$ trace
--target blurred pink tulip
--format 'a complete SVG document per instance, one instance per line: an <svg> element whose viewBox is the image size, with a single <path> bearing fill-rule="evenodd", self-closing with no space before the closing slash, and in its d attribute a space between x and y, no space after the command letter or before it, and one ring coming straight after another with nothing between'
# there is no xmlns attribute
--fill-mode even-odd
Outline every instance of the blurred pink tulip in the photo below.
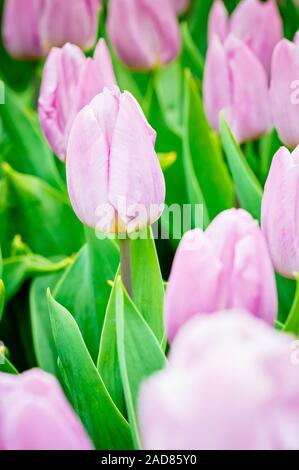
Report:
<svg viewBox="0 0 299 470"><path fill-rule="evenodd" d="M279 134L280 139L288 146L294 148L299 144L299 128L298 124L299 116L299 95L298 91L299 83L299 45L284 39L276 46L273 55L270 93L272 113L274 124ZM297 42L297 35L294 40Z"/></svg>
<svg viewBox="0 0 299 470"><path fill-rule="evenodd" d="M39 101L39 115L42 128L51 148L54 152L61 160L65 160L68 140L71 127L75 117L79 111L107 86L113 87L116 83L109 52L104 40L102 38L98 43L93 59L89 58L86 59L80 48L74 45L67 44L61 49L53 48L47 59L44 70L41 91Z"/></svg>
<svg viewBox="0 0 299 470"><path fill-rule="evenodd" d="M274 323L277 312L277 294L274 273L266 243L256 221L244 210L231 209L218 215L204 233L198 229L190 232L185 235L177 251L172 268L165 299L165 319L168 338L172 341L183 324L195 315L203 313L212 313L222 309L237 308L243 308L270 324Z"/></svg>
<svg viewBox="0 0 299 470"><path fill-rule="evenodd" d="M180 15L181 14L185 12L188 8L190 3L190 0L170 0L173 2L176 13Z"/></svg>
<svg viewBox="0 0 299 470"><path fill-rule="evenodd" d="M168 364L165 369L148 379L142 386L139 401L139 423L143 447L147 450L299 450L299 376L292 362L292 348L295 338L276 331L243 311L225 311L213 316L198 316L189 321L180 332L172 345ZM294 361L297 361L298 353L294 353Z"/></svg>
<svg viewBox="0 0 299 470"><path fill-rule="evenodd" d="M208 49L204 78L204 101L206 113L210 124L215 130L219 130L219 113L224 110L225 117L239 143L254 139L267 132L272 128L268 84L266 74L261 64L252 51L241 41L232 35L228 36L223 46L218 36L214 35Z"/></svg>
<svg viewBox="0 0 299 470"><path fill-rule="evenodd" d="M149 125L139 105L130 93L126 92L122 94L116 86L113 90L105 88L103 93L96 96L76 117L70 136L66 161L68 189L73 208L79 219L88 226L95 228L100 232L131 232L143 228L157 220L164 208L165 190L165 182L154 147L156 138L156 133Z"/></svg>
<svg viewBox="0 0 299 470"><path fill-rule="evenodd" d="M169 63L178 55L180 47L180 35L179 26L175 11L172 4L172 0L143 0L110 0L109 6L108 23L108 31L111 42L122 61L130 67L140 69L152 69Z"/></svg>
<svg viewBox="0 0 299 470"><path fill-rule="evenodd" d="M210 41L215 34L219 36L221 40L224 40L227 34L231 32L241 40L246 42L262 63L267 73L270 74L271 60L272 55L275 45L282 39L283 35L282 21L276 4L275 0L269 0L265 2L258 0L242 0L233 13L229 20L225 6L221 0L216 0L212 8L209 20L209 35Z"/></svg>
<svg viewBox="0 0 299 470"><path fill-rule="evenodd" d="M288 278L293 278L299 271L299 219L297 210L299 181L299 146L291 154L287 149L283 147L274 156L271 167L265 187L262 205L262 229L265 236L276 271Z"/></svg>
<svg viewBox="0 0 299 470"><path fill-rule="evenodd" d="M47 54L52 46L63 46L67 41L76 44L84 49L88 49L92 47L96 41L98 24L98 11L101 4L101 0L73 0L70 2L63 0L6 0L4 9L3 30L3 36L5 45L7 49L13 56L27 58L37 58Z"/></svg>
<svg viewBox="0 0 299 470"><path fill-rule="evenodd" d="M0 373L0 450L92 450L92 445L81 423L64 396L58 383L54 377L38 369L29 371L17 376Z"/></svg>

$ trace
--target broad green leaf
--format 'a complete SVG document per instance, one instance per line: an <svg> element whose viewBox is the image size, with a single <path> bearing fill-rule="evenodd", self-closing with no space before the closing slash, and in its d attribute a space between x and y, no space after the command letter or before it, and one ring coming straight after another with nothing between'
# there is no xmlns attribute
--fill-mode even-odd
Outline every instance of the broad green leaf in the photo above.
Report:
<svg viewBox="0 0 299 470"><path fill-rule="evenodd" d="M183 80L181 64L179 58L178 59L165 68L163 68L153 74L152 81L149 86L155 88L163 113L164 118L175 131L180 132L182 124L182 104ZM153 92L149 89L149 96Z"/></svg>
<svg viewBox="0 0 299 470"><path fill-rule="evenodd" d="M148 228L141 234L140 238L131 241L132 265L134 302L145 320L152 330L161 344L165 336L163 311L164 299L164 287L154 239L153 238L152 230Z"/></svg>
<svg viewBox="0 0 299 470"><path fill-rule="evenodd" d="M49 275L38 277L32 282L30 289L30 313L34 350L38 365L42 369L58 377L59 375L57 364L57 352L51 325L47 297L47 289L49 288L53 291L62 274L61 272Z"/></svg>
<svg viewBox="0 0 299 470"><path fill-rule="evenodd" d="M100 348L97 367L108 391L117 407L122 413L125 408L122 383L119 364L117 347L116 324L116 307L117 281L119 274L119 269L113 286L108 304L103 328L101 338Z"/></svg>
<svg viewBox="0 0 299 470"><path fill-rule="evenodd" d="M188 18L188 22L190 31L195 43L197 44L201 52L204 56L207 48L208 24L208 19L209 13L213 3L213 0L195 0L193 3L191 12Z"/></svg>
<svg viewBox="0 0 299 470"><path fill-rule="evenodd" d="M0 116L2 119L4 127L10 138L13 145L13 152L9 153L13 156L13 160L9 162L17 170L23 173L27 173L39 177L48 183L58 188L62 186L62 182L55 164L54 157L49 148L41 132L38 121L37 115L29 108L26 105L22 99L5 84L5 104L0 106Z"/></svg>
<svg viewBox="0 0 299 470"><path fill-rule="evenodd" d="M61 271L67 267L72 261L70 257L57 262L54 262L48 259L32 253L27 253L29 254L7 258L4 261L3 278L5 283L7 300L11 299L19 290L24 282L30 278L37 275L53 273Z"/></svg>
<svg viewBox="0 0 299 470"><path fill-rule="evenodd" d="M271 133L266 135L261 138L259 142L260 154L260 180L263 186L268 176L269 171L274 155L278 151L282 144L275 129Z"/></svg>
<svg viewBox="0 0 299 470"><path fill-rule="evenodd" d="M250 212L255 219L259 220L260 216L262 196L262 189L259 182L247 162L239 146L235 140L226 122L223 113L220 118L220 130L222 142L227 158L229 166L231 171L237 194L241 207Z"/></svg>
<svg viewBox="0 0 299 470"><path fill-rule="evenodd" d="M129 426L113 402L98 372L86 347L79 329L72 315L62 306L55 301L48 291L49 310L53 333L59 357L66 376L70 396L72 403L94 442L97 450L127 450L132 448L132 445Z"/></svg>
<svg viewBox="0 0 299 470"><path fill-rule="evenodd" d="M22 174L15 171L7 164L3 165L5 173L14 202L14 206L11 210L16 226L16 232L20 234L25 243L29 245L33 252L45 256L70 255L77 251L82 246L83 240L83 230L82 226L76 217L69 204L67 196L36 177Z"/></svg>
<svg viewBox="0 0 299 470"><path fill-rule="evenodd" d="M297 285L296 292L294 300L293 305L283 329L286 332L296 334L294 335L299 336L299 276L297 276Z"/></svg>
<svg viewBox="0 0 299 470"><path fill-rule="evenodd" d="M120 280L117 283L116 314L117 336L117 343L119 360L125 398L135 446L141 448L136 412L137 408L138 396L142 382L155 372L163 368L165 364L165 357L154 335L126 293Z"/></svg>
<svg viewBox="0 0 299 470"><path fill-rule="evenodd" d="M0 279L0 323L1 321L4 309L5 301L5 287L2 279Z"/></svg>

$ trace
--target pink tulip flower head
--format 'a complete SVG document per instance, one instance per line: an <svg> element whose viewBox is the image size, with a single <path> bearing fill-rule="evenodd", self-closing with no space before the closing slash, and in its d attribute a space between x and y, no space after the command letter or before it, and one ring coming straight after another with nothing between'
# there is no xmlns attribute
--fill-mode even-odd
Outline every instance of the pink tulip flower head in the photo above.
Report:
<svg viewBox="0 0 299 470"><path fill-rule="evenodd" d="M283 147L274 156L268 177L265 187L262 204L262 229L265 236L274 265L276 270L282 275L289 278L295 278L297 273L299 273L299 221L297 209L298 199L299 177L299 146L291 153L287 149Z"/></svg>
<svg viewBox="0 0 299 470"><path fill-rule="evenodd" d="M276 331L263 322L242 311L225 311L213 316L199 315L187 323L177 336L171 348L168 364L165 369L148 379L142 386L139 401L139 425L144 450L299 450L299 384L298 363L298 348L294 350L296 343L292 337Z"/></svg>
<svg viewBox="0 0 299 470"><path fill-rule="evenodd" d="M277 45L273 53L272 68L270 92L271 106L274 124L283 143L289 147L294 148L299 144L299 132L298 128L299 110L299 50L298 35L295 35L295 44L285 39L284 39Z"/></svg>
<svg viewBox="0 0 299 470"><path fill-rule="evenodd" d="M172 0L129 0L110 0L109 4L108 25L108 31L111 42L117 53L122 61L131 68L144 69L154 69L162 65L167 64L176 58L180 49L180 37L179 26L175 10L172 4Z"/></svg>
<svg viewBox="0 0 299 470"><path fill-rule="evenodd" d="M38 369L29 371L17 376L0 373L0 450L92 450L93 447L81 423L64 396L59 384L54 377Z"/></svg>
<svg viewBox="0 0 299 470"><path fill-rule="evenodd" d="M156 136L155 132L149 125L139 105L129 92L121 93L116 86L113 90L106 88L98 95L77 115L72 128L69 141L67 156L67 178L69 194L74 210L78 217L85 225L95 228L98 232L111 233L118 231L122 233L133 232L144 228L158 219L164 207L165 191L165 184L163 174L154 148Z"/></svg>
<svg viewBox="0 0 299 470"><path fill-rule="evenodd" d="M3 36L5 45L8 51L14 56L24 58L38 58L46 55L53 46L61 47L68 42L76 44L84 49L90 49L96 41L98 24L98 14L101 0L74 0L70 1L62 0L6 0L5 3L3 23Z"/></svg>
<svg viewBox="0 0 299 470"><path fill-rule="evenodd" d="M42 128L50 146L54 152L61 160L65 160L68 140L71 127L78 111L91 101L91 99L103 90L105 86L115 87L116 82L108 49L103 38L101 39L96 47L93 59L85 57L80 48L74 45L67 44L62 48L53 48L47 59L44 70L40 96L39 101L39 115Z"/></svg>
<svg viewBox="0 0 299 470"><path fill-rule="evenodd" d="M268 132L272 127L269 92L266 73L260 62L248 46L233 35L229 35L223 45L217 35L214 35L208 49L203 85L205 110L210 124L215 130L219 131L219 115L222 110L235 137L239 143L254 139Z"/></svg>
<svg viewBox="0 0 299 470"><path fill-rule="evenodd" d="M165 304L165 318L168 337L171 342L183 324L195 315L203 313L213 313L221 309L240 308L247 310L257 317L273 325L277 312L277 296L274 272L265 240L257 222L244 210L231 209L222 213L216 217L204 233L199 228L185 235L177 251L172 268L166 293Z"/></svg>
<svg viewBox="0 0 299 470"><path fill-rule="evenodd" d="M271 59L274 48L283 36L283 31L282 22L275 0L268 0L264 2L260 0L242 0L236 8L230 19L222 0L216 0L212 8L209 19L209 40L216 34L223 41L229 33L232 33L247 44L258 58L266 70L267 75L270 75Z"/></svg>

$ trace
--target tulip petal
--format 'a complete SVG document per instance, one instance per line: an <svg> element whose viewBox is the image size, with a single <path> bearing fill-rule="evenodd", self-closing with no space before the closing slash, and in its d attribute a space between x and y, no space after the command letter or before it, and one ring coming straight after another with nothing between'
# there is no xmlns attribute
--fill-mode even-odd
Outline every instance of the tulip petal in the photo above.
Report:
<svg viewBox="0 0 299 470"><path fill-rule="evenodd" d="M125 224L132 223L137 216L141 229L152 223L160 216L163 209L161 203L165 197L165 186L164 179L157 156L155 152L153 142L155 138L155 133L146 122L143 114L135 99L126 91L120 98L119 112L114 131L110 150L109 171L109 201L117 211L120 218Z"/></svg>
<svg viewBox="0 0 299 470"><path fill-rule="evenodd" d="M118 110L118 99L106 88L104 92L96 96L91 103L80 111L75 120L71 131L68 148L66 170L67 168L67 177L68 189L72 205L79 219L85 224L94 228L99 224L108 228L114 219L114 210L110 211L111 207L108 200L109 162L110 143L112 138L112 130L116 121Z"/></svg>
<svg viewBox="0 0 299 470"><path fill-rule="evenodd" d="M262 205L262 229L268 244L274 265L277 271L284 276L292 278L296 272L299 272L299 238L298 234L299 220L299 213L297 209L297 202L299 199L299 165L295 155L294 158L286 148L281 148L274 156L268 178L265 187Z"/></svg>
<svg viewBox="0 0 299 470"><path fill-rule="evenodd" d="M222 42L224 42L229 32L229 20L228 13L224 4L222 0L216 0L213 5L209 16L208 29L208 34L209 42L211 42L214 35L217 35Z"/></svg>
<svg viewBox="0 0 299 470"><path fill-rule="evenodd" d="M272 112L274 123L281 139L286 145L293 148L299 144L299 129L298 124L299 114L298 83L299 73L299 46L292 43L287 40L282 40L276 47L273 55L272 66L271 84L270 91Z"/></svg>

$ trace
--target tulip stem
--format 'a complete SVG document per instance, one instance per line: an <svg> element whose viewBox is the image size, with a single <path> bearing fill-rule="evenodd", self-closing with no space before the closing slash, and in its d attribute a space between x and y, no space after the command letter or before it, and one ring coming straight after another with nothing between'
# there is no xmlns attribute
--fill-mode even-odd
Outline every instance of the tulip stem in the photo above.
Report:
<svg viewBox="0 0 299 470"><path fill-rule="evenodd" d="M130 240L131 239L128 238L120 240L120 248L121 270L121 276L123 284L132 300L133 300L132 274L132 268L131 247Z"/></svg>

